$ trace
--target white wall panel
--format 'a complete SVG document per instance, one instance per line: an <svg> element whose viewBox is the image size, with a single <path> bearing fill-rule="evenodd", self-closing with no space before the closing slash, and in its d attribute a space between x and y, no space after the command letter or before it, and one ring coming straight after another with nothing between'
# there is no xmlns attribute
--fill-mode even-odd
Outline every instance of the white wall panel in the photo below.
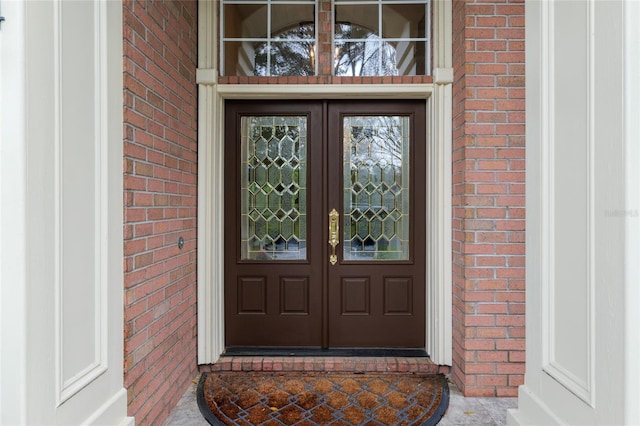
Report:
<svg viewBox="0 0 640 426"><path fill-rule="evenodd" d="M548 75L543 95L543 104L546 108L548 120L545 127L547 142L543 162L548 168L547 206L548 217L543 218L548 244L542 267L549 272L542 284L548 308L545 348L545 371L589 404L591 403L591 373L593 366L592 310L593 288L591 251L593 234L592 224L593 212L593 121L591 115L594 105L591 81L593 77L591 23L592 15L591 4L586 2L557 2L554 7L549 7L549 55L546 59ZM562 25L566 20L572 20L575 25Z"/></svg>
<svg viewBox="0 0 640 426"><path fill-rule="evenodd" d="M56 300L59 391L59 404L65 400L106 370L105 338L106 312L103 308L103 299L106 295L106 280L103 264L102 236L106 235L103 203L108 187L103 175L104 154L107 143L103 111L106 97L102 90L101 81L104 57L100 53L100 34L104 13L99 3L87 2L56 2L54 32L54 49L59 53L55 75L56 155L55 182L56 208L57 288Z"/></svg>

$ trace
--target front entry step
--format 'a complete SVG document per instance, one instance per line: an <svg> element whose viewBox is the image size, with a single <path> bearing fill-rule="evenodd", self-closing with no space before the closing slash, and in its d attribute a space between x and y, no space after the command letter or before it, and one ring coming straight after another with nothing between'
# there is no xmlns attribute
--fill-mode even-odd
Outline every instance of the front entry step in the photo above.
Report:
<svg viewBox="0 0 640 426"><path fill-rule="evenodd" d="M357 373L374 372L407 373L438 373L449 374L449 366L440 366L434 363L427 357L344 357L320 356L316 357L296 356L224 356L216 364L200 366L200 372L221 371L237 371L258 372L265 371L288 372L300 371L319 372L352 372Z"/></svg>

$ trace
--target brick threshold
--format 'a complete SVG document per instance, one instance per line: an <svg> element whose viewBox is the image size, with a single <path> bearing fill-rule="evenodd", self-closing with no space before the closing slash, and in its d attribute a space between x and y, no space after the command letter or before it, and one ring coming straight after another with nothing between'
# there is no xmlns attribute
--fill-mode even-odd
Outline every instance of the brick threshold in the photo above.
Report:
<svg viewBox="0 0 640 426"><path fill-rule="evenodd" d="M198 366L201 372L235 371L256 372L349 372L360 373L373 372L396 373L426 373L433 374L438 373L449 374L450 366L444 366L433 363L428 357L374 357L290 356L223 356L215 364Z"/></svg>

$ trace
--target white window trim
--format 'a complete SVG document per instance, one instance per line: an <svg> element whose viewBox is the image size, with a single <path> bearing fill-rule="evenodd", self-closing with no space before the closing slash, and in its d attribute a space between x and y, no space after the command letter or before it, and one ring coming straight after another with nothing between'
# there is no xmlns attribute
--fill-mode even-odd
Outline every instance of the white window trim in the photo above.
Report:
<svg viewBox="0 0 640 426"><path fill-rule="evenodd" d="M218 85L216 52L218 36L217 2L213 0L199 0L199 68L196 76L199 87L198 128L198 364L214 364L224 351L224 213L224 103L225 99L295 99L300 97L322 99L406 98L425 99L427 107L427 208L427 251L426 350L435 364L452 365L452 283L451 240L452 236L451 215L452 87L453 78L451 44L451 0L433 1L433 83L412 85L367 85L365 94L360 85Z"/></svg>

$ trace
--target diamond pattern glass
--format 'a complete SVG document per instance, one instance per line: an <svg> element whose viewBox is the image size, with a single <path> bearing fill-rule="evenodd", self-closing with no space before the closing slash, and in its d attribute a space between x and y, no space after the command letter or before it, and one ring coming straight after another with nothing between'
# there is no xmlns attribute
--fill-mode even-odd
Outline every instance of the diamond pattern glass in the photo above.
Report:
<svg viewBox="0 0 640 426"><path fill-rule="evenodd" d="M307 216L306 193L306 116L244 116L241 122L241 256L242 260L265 260L269 259L306 260L306 220Z"/></svg>
<svg viewBox="0 0 640 426"><path fill-rule="evenodd" d="M344 241L343 256L344 260L385 260L396 261L409 259L409 127L409 118L405 116L362 116L343 118L344 152L343 177L344 187L343 192L344 196L343 237Z"/></svg>

